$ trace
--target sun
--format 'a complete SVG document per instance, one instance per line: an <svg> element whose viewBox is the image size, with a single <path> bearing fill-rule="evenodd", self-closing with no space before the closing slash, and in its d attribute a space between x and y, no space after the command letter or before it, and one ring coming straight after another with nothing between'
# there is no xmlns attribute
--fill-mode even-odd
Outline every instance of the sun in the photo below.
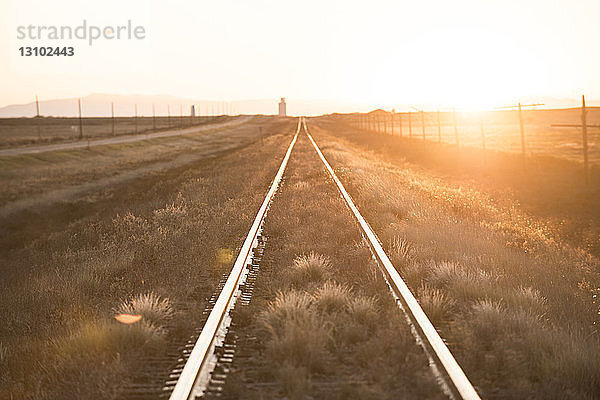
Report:
<svg viewBox="0 0 600 400"><path fill-rule="evenodd" d="M389 105L410 104L427 108L454 108L466 111L474 111L488 109L516 101L520 97L540 92L549 83L541 61L521 47L514 38L501 36L482 29L453 29L428 32L406 41L400 50L385 58L375 68L377 77L367 97L384 99Z"/></svg>

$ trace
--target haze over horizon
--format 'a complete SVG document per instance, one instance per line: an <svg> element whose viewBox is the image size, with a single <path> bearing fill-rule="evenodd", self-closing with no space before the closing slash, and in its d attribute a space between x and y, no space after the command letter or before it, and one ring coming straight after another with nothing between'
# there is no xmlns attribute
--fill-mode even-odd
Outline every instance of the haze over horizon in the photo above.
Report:
<svg viewBox="0 0 600 400"><path fill-rule="evenodd" d="M32 102L36 93L42 99L83 97L91 93L113 93L118 95L166 93L176 97L222 101L260 99L315 99L332 104L363 104L367 110L379 107L400 109L406 105L425 107L491 108L524 100L571 99L575 105L582 93L590 99L600 99L600 79L596 72L600 63L600 54L592 50L600 32L595 16L600 15L600 3L594 0L520 1L490 1L460 0L450 3L439 0L420 2L376 0L366 5L337 1L306 1L301 6L269 0L251 4L241 1L206 3L177 0L169 2L135 0L125 3L115 0L99 3L58 0L52 10L44 9L33 0L8 0L0 14L4 35L0 36L0 48L5 55L0 66L0 74L5 77L0 84L0 106ZM85 20L88 25L109 26L131 24L145 28L144 40L99 40L92 44L76 40L21 40L17 38L17 26L79 26ZM74 57L22 57L18 53L19 46L70 45L77 51Z"/></svg>
<svg viewBox="0 0 600 400"><path fill-rule="evenodd" d="M111 104L113 104L115 116L133 116L137 107L138 116L163 115L189 115L191 105L195 106L196 115L216 115L223 114L234 115L243 114L250 115L257 114L272 115L277 114L277 105L280 99L255 99L226 101L197 98L186 98L162 94L156 95L142 95L136 94L126 95L103 93L93 93L86 96L51 99L39 98L40 115L51 117L74 117L78 115L78 99L81 100L83 117L109 117L111 113ZM410 104L398 104L395 108L368 104L310 99L286 99L288 116L313 116L336 113L369 112L381 108L389 111L393 109L399 112L414 110ZM525 97L519 100L526 103L543 103L535 109L571 108L580 106L580 98L569 99ZM31 117L36 116L36 105L34 101L24 103L0 106L0 118ZM589 107L600 106L600 101L587 98L586 103ZM421 105L425 111L437 111L436 105ZM441 111L450 111L447 107Z"/></svg>

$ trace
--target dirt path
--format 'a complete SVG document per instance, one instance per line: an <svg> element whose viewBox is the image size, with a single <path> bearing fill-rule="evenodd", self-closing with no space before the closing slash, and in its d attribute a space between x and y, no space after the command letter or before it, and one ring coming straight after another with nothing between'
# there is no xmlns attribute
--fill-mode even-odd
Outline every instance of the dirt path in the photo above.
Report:
<svg viewBox="0 0 600 400"><path fill-rule="evenodd" d="M32 193L0 206L0 219L11 218L15 214L25 210L41 206L46 206L62 202L72 202L88 198L93 198L95 193L118 184L129 182L142 177L181 167L211 156L238 148L254 140L253 131L251 126L247 128L235 126L224 132L218 132L198 137L194 145L181 145L180 151L169 155L157 157L156 159L130 166L124 170L115 170L114 174L108 174L99 177L91 176L87 180L47 189L38 193Z"/></svg>
<svg viewBox="0 0 600 400"><path fill-rule="evenodd" d="M46 145L30 147L5 149L0 151L0 156L14 156L28 154L34 154L52 151L62 150L79 149L94 146L107 145L133 142L156 138L175 136L193 133L201 132L217 128L231 127L239 125L250 121L253 117L244 116L222 123L205 125L204 126L158 132L145 134L131 135L84 141Z"/></svg>

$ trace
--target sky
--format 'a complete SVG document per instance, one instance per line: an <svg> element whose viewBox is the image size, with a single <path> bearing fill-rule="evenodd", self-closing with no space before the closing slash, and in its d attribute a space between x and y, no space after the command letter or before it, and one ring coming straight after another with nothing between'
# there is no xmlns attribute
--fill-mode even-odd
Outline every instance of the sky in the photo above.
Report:
<svg viewBox="0 0 600 400"><path fill-rule="evenodd" d="M597 47L600 36L600 0L501 0L347 1L197 0L111 0L95 1L65 0L44 1L24 0L2 0L0 7L0 106L30 102L37 93L41 99L78 97L93 93L136 94L168 94L174 96L222 101L277 98L322 100L361 104L368 107L401 108L410 104L421 107L489 108L525 99L576 98L585 93L589 99L600 99L600 52ZM79 26L83 20L101 27L128 24L144 27L145 38L141 40L98 40L90 46L85 40L17 39L17 26ZM71 57L24 57L18 52L20 46L74 46L75 55Z"/></svg>

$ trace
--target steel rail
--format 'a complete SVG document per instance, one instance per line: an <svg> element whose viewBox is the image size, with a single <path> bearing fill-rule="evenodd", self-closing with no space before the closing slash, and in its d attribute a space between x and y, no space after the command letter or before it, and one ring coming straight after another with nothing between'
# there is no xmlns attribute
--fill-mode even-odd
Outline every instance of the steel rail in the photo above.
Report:
<svg viewBox="0 0 600 400"><path fill-rule="evenodd" d="M170 396L170 400L188 400L200 395L201 388L197 387L201 380L207 381L211 371L204 371L210 364L210 358L214 352L216 338L225 322L229 320L226 316L233 307L236 299L235 294L238 290L245 270L245 266L250 256L261 225L265 217L271 201L276 193L301 128L301 119L299 118L297 129L284 157L280 167L260 208L246 238L225 284L198 338Z"/></svg>
<svg viewBox="0 0 600 400"><path fill-rule="evenodd" d="M422 345L426 345L431 351L425 350L437 360L442 370L444 382L451 393L447 393L452 397L467 400L481 400L475 389L428 318L412 293L393 265L383 249L376 235L363 217L326 159L308 130L305 119L303 119L303 127L308 137L321 160L334 181L347 205L353 214L370 245L395 295L401 302L404 310L412 322Z"/></svg>

